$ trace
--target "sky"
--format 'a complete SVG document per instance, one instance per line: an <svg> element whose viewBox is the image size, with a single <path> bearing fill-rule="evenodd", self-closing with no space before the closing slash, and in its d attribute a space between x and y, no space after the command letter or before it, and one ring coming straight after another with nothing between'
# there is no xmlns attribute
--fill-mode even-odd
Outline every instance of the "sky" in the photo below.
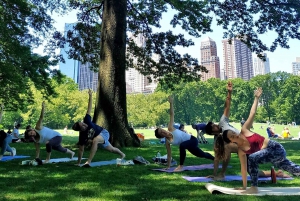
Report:
<svg viewBox="0 0 300 201"><path fill-rule="evenodd" d="M215 41L217 46L217 53L220 60L221 70L223 67L222 44L221 42L223 39L223 32L222 28L213 23L212 28L213 32L211 32L204 34L199 38L195 38L190 36L183 31L179 26L174 29L169 25L170 20L174 13L172 10L167 13L163 14L161 22L161 27L159 31L163 31L172 30L175 34L181 33L185 35L189 40L189 38L194 41L195 45L187 48L176 48L179 53L184 54L188 53L199 61L201 60L200 55L200 49L201 41L208 37ZM300 57L300 40L290 39L288 45L291 47L288 49L278 47L274 52L266 52L269 59L271 72L284 71L292 74L292 62L296 62L296 57ZM71 12L64 16L53 15L54 20L56 21L54 25L57 30L63 32L65 23L73 23L77 21L76 12ZM277 36L275 32L270 32L260 37L267 45L270 45L276 36ZM34 50L35 53L43 54L43 48L42 46Z"/></svg>

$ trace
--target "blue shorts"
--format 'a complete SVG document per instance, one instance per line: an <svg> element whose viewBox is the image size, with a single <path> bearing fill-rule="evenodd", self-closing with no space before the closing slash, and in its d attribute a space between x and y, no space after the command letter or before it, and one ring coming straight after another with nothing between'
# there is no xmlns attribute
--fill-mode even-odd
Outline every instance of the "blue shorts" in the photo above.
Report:
<svg viewBox="0 0 300 201"><path fill-rule="evenodd" d="M104 143L103 144L99 144L104 148L105 148L110 145L109 139L110 135L108 131L104 129L103 129L100 134L100 136L102 136L104 140Z"/></svg>

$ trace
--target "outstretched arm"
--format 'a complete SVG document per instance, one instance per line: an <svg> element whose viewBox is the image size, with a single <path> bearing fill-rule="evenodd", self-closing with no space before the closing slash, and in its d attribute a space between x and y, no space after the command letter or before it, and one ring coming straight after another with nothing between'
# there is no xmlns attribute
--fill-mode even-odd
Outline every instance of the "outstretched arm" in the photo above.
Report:
<svg viewBox="0 0 300 201"><path fill-rule="evenodd" d="M88 94L89 94L89 98L88 105L87 114L91 115L89 114L91 114L92 104L92 91L93 90L89 89Z"/></svg>
<svg viewBox="0 0 300 201"><path fill-rule="evenodd" d="M168 100L170 104L170 120L168 126L168 130L172 132L174 130L175 130L173 126L174 122L174 114L173 101L173 97L171 95L167 98L170 100Z"/></svg>
<svg viewBox="0 0 300 201"><path fill-rule="evenodd" d="M239 157L241 166L241 172L243 183L243 188L241 189L246 190L247 186L247 158L245 153L240 149L239 148L238 153Z"/></svg>
<svg viewBox="0 0 300 201"><path fill-rule="evenodd" d="M172 155L170 144L168 141L166 141L165 146L166 146L167 154L167 168L165 169L169 169L171 165Z"/></svg>
<svg viewBox="0 0 300 201"><path fill-rule="evenodd" d="M42 128L42 122L44 117L45 103L43 100L42 104L42 108L39 120L38 121L35 128L39 130L43 129Z"/></svg>
<svg viewBox="0 0 300 201"><path fill-rule="evenodd" d="M228 117L229 119L230 110L231 100L232 86L232 82L230 81L228 81L227 86L227 92L228 90L227 95L225 102L224 111L224 116Z"/></svg>
<svg viewBox="0 0 300 201"><path fill-rule="evenodd" d="M2 103L1 106L0 117L0 121L1 123L3 113L4 105Z"/></svg>
<svg viewBox="0 0 300 201"><path fill-rule="evenodd" d="M256 112L258 104L259 99L262 93L262 88L257 88L254 92L254 96L255 96L253 104L251 108L249 116L242 128L242 130L250 130L250 128L251 128L254 121L254 119Z"/></svg>

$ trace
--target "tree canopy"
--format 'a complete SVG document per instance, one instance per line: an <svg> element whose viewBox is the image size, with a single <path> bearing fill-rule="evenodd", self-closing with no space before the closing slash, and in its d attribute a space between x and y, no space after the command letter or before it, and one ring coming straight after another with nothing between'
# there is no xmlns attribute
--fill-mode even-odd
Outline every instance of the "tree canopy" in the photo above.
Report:
<svg viewBox="0 0 300 201"><path fill-rule="evenodd" d="M46 94L52 92L47 77L56 72L47 67L53 64L49 57L42 57L31 53L31 47L41 44L45 37L52 33L52 21L50 13L72 10L78 10L78 22L74 30L65 35L58 32L54 33L46 48L48 55L61 60L65 59L59 55L55 55L55 49L70 45L69 57L78 60L91 63L94 69L99 69L99 82L94 119L95 122L107 128L112 134L113 144L119 146L134 145L129 134L126 103L125 70L129 68L135 68L150 79L157 79L163 86L174 89L175 84L182 82L189 82L200 78L200 72L207 72L206 68L199 64L198 60L187 54L182 55L177 51L177 47L188 47L195 44L192 40L186 39L184 34L176 34L171 31L152 31L156 28L160 28L163 14L171 9L176 12L169 23L176 29L180 28L189 35L198 38L203 34L212 31L211 26L213 19L224 29L224 38L237 38L243 41L254 52L259 53L266 50L275 51L278 46L288 48L288 39L300 39L299 27L300 23L300 2L292 0L230 0L216 1L188 0L184 1L178 0L63 0L3 0L0 7L1 17L1 52L2 56L1 65L6 66L6 71L17 69L18 75L13 77L23 77L27 76L39 87L43 88ZM272 44L266 44L259 37L269 32L277 34ZM1 80L3 86L11 82L18 83L20 91L25 92L28 87L24 79L19 83L15 80L6 80ZM135 36L142 35L145 39L145 43L141 46L135 43L134 39L127 36L129 32ZM25 66L30 66L31 71L26 70ZM215 102L220 99L217 95ZM152 57L156 55L157 61ZM213 87L207 90L215 90ZM42 79L44 84L40 85ZM1 68L1 75L4 75ZM244 93L249 89L245 88ZM8 79L9 75L4 76Z"/></svg>
<svg viewBox="0 0 300 201"><path fill-rule="evenodd" d="M44 38L49 37L49 31L53 29L51 16L47 12L54 10L48 4L44 4L48 1L42 1L34 0L30 1L24 0L2 0L0 3L0 48L0 91L1 95L0 100L6 107L7 110L13 110L20 109L28 103L32 103L32 93L30 90L30 81L47 97L54 92L51 83L51 78L59 78L62 76L60 72L51 68L57 64L56 60L50 58L50 55L44 56L39 55L32 52L32 49L42 44Z"/></svg>

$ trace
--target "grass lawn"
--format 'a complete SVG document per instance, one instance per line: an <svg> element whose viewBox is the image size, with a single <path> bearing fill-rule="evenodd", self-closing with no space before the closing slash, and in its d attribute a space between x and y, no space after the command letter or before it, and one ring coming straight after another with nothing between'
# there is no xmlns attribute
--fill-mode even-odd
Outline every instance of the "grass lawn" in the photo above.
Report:
<svg viewBox="0 0 300 201"><path fill-rule="evenodd" d="M164 145L158 144L151 144L151 142L159 142L154 137L153 130L140 129L135 131L145 134L145 140L140 148L123 148L122 150L126 155L126 159L132 159L139 154L152 163L147 166L142 165L126 166L117 166L113 165L89 168L85 168L75 167L73 162L68 163L50 164L35 167L31 166L24 166L20 165L21 161L26 159L17 159L6 162L0 162L0 169L1 175L0 184L1 188L0 195L0 200L58 200L67 201L86 200L90 201L107 200L128 200L132 201L139 200L145 201L152 200L236 200L249 200L254 201L258 200L273 201L299 200L299 196L266 196L262 197L250 196L212 195L205 189L205 183L191 182L182 179L182 176L206 176L212 174L212 170L205 170L190 172L184 172L171 174L152 171L150 169L160 167L152 162L151 158L155 156L157 151L160 151L162 155L167 154ZM281 142L286 149L288 158L300 165L299 147L300 149L300 141L282 140ZM17 148L17 155L29 155L33 160L35 153L35 149L33 144L27 143L17 143L10 146ZM275 184L268 183L259 185L266 187L270 186L283 187L300 187L300 177L293 180L287 181L279 181ZM63 145L66 147L76 151L77 157L77 149L74 145L78 139L77 133L63 136ZM232 167L227 170L228 175L240 174L240 166L238 156L232 153L232 158L230 164ZM109 160L117 158L118 156L101 149L96 154L93 161ZM195 157L188 153L185 165L192 165L213 163L209 160ZM242 182L214 182L218 185L230 187L238 187L242 186ZM199 145L203 150L213 154L212 147L212 137L205 135L211 144ZM254 127L256 132L266 136L266 124L263 129L259 129L261 124L255 124ZM179 162L179 154L178 147L173 146L172 151L174 159ZM66 155L53 150L51 158L68 157ZM41 146L41 159L45 159L46 155L45 146ZM296 136L300 129L298 128L290 128L292 135ZM281 133L283 125L275 125L275 130ZM271 164L261 165L261 169L268 170L270 169ZM190 126L186 126L186 129L196 135L196 133ZM85 151L84 157L88 157L89 151ZM238 128L240 124L232 124Z"/></svg>

